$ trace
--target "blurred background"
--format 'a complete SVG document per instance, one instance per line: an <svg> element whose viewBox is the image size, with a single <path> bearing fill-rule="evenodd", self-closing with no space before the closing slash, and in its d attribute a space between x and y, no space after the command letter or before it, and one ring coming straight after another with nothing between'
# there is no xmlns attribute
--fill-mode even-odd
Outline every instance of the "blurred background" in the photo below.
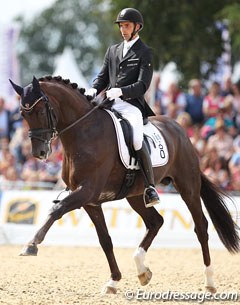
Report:
<svg viewBox="0 0 240 305"><path fill-rule="evenodd" d="M44 163L32 158L28 130L18 111L18 98L10 86L8 78L23 86L31 82L33 75L40 77L47 75L60 75L85 88L91 87L92 81L100 69L107 46L121 42L118 27L113 24L120 9L131 6L139 10L144 18L144 29L140 33L142 40L152 48L154 57L154 73L151 85L146 95L147 101L158 115L167 115L178 121L185 129L197 151L202 171L222 189L237 196L239 202L240 179L240 0L220 0L216 1L202 0L169 1L163 0L134 0L130 2L125 0L45 0L38 1L22 0L8 0L1 9L0 28L0 179L1 201L4 222L15 223L35 223L36 219L32 216L38 212L34 202L39 200L39 194L28 200L16 200L10 196L23 196L12 191L59 190L65 188L61 179L61 165L62 159L61 144L57 139L53 144L53 152L49 159ZM172 185L165 187L159 186L158 190L162 195L175 192ZM186 218L184 228L189 229Z"/></svg>
<svg viewBox="0 0 240 305"><path fill-rule="evenodd" d="M118 32L118 27L113 24L120 9L130 6L129 1L119 0L59 0L41 1L33 2L29 0L18 1L10 0L4 6L0 19L1 29L1 70L7 71L6 65L12 63L15 67L9 67L9 74L15 72L14 79L18 78L23 86L31 80L33 74L38 77L48 74L53 74L56 68L56 62L67 47L76 61L76 67L83 74L85 79L90 82L101 66L103 57L108 45L120 42L120 36ZM187 89L187 82L192 78L200 78L206 81L213 78L222 81L223 75L228 74L235 69L239 60L240 38L239 16L240 6L239 1L224 0L214 1L177 1L153 0L146 2L139 0L132 0L131 5L142 12L145 23L141 36L146 43L153 48L155 70L162 71L171 61L179 73L182 85ZM1 86L9 75L1 75Z"/></svg>

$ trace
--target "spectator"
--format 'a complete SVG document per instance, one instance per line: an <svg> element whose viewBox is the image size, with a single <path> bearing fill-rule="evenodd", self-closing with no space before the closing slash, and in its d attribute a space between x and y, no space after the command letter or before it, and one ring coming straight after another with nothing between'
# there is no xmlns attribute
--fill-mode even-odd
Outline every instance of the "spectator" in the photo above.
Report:
<svg viewBox="0 0 240 305"><path fill-rule="evenodd" d="M8 174L7 174L10 170L11 169L15 170L16 166L15 158L14 157L10 151L8 146L8 142L5 141L1 143L1 147L0 162L0 175L5 179L7 178Z"/></svg>
<svg viewBox="0 0 240 305"><path fill-rule="evenodd" d="M193 133L192 124L191 116L187 112L183 112L181 113L177 116L177 117L176 121L184 128L188 136L191 137Z"/></svg>
<svg viewBox="0 0 240 305"><path fill-rule="evenodd" d="M222 157L217 157L213 162L209 162L208 167L204 170L204 174L208 176L212 182L213 182L221 188L224 189L228 190L232 190L230 176L226 160Z"/></svg>
<svg viewBox="0 0 240 305"><path fill-rule="evenodd" d="M175 120L177 117L177 115L185 111L186 103L186 99L185 95L180 89L177 83L176 82L172 82L169 86L167 92L164 93L162 97L162 114L168 115L168 113L169 109L172 109L170 105L175 105L176 110Z"/></svg>
<svg viewBox="0 0 240 305"><path fill-rule="evenodd" d="M219 119L216 121L215 130L215 134L209 137L207 146L209 147L207 148L211 148L215 147L217 150L219 156L225 158L225 160L229 160L233 152L233 139L226 131L224 121L223 119Z"/></svg>
<svg viewBox="0 0 240 305"><path fill-rule="evenodd" d="M48 182L56 184L58 182L61 177L62 161L62 153L60 141L56 138L52 143L52 152L48 159L45 163L45 167L40 171L40 174L39 179L44 182Z"/></svg>
<svg viewBox="0 0 240 305"><path fill-rule="evenodd" d="M233 115L236 128L240 131L240 79L238 82L234 83L232 88L233 90L233 100L232 102L234 115Z"/></svg>
<svg viewBox="0 0 240 305"><path fill-rule="evenodd" d="M190 139L198 154L201 159L204 155L206 147L206 141L205 139L201 137L201 128L197 125L193 125L193 132L190 138Z"/></svg>
<svg viewBox="0 0 240 305"><path fill-rule="evenodd" d="M5 102L4 98L0 97L0 138L6 138L10 139L11 127L10 117L10 113L9 111L5 109Z"/></svg>
<svg viewBox="0 0 240 305"><path fill-rule="evenodd" d="M217 120L222 120L224 121L224 125L229 134L234 137L236 134L236 129L234 125L232 107L232 96L228 95L228 96L224 98L222 103L221 104L217 115L209 118L206 120L203 126L201 131L204 138L207 139L212 135L215 133L215 127Z"/></svg>
<svg viewBox="0 0 240 305"><path fill-rule="evenodd" d="M240 191L240 151L238 151L233 154L229 162L229 167L232 179L233 190L234 189L236 191Z"/></svg>
<svg viewBox="0 0 240 305"><path fill-rule="evenodd" d="M154 94L155 98L154 107L154 112L157 114L163 114L163 111L162 100L164 92L160 89L160 74L158 73L155 77L155 90Z"/></svg>
<svg viewBox="0 0 240 305"><path fill-rule="evenodd" d="M26 158L25 154L27 154L31 153L31 143L28 133L29 128L26 121L24 120L23 119L22 125L17 129L13 135L9 145L11 151L14 155L19 166L18 167L23 164L26 160ZM26 150L24 147L26 147L27 146Z"/></svg>
<svg viewBox="0 0 240 305"><path fill-rule="evenodd" d="M240 191L240 135L239 135L234 139L233 144L234 152L229 162L229 168L231 173L233 189L236 191Z"/></svg>
<svg viewBox="0 0 240 305"><path fill-rule="evenodd" d="M219 156L218 157L218 152L216 148L217 147L210 147L206 145L206 148L205 153L201 159L200 165L203 172L209 167L212 167L212 164L214 164L216 160L217 160Z"/></svg>
<svg viewBox="0 0 240 305"><path fill-rule="evenodd" d="M213 82L211 86L210 87L208 95L206 95L203 101L203 111L205 118L216 117L218 113L219 108L221 108L223 103L223 98L220 94L220 84L217 82Z"/></svg>
<svg viewBox="0 0 240 305"><path fill-rule="evenodd" d="M240 152L240 134L238 134L234 139L233 144L233 148L235 152Z"/></svg>
<svg viewBox="0 0 240 305"><path fill-rule="evenodd" d="M196 124L203 123L204 119L203 108L203 100L204 98L202 93L201 82L199 79L192 79L189 83L189 92L186 96L186 112L190 114L193 124Z"/></svg>
<svg viewBox="0 0 240 305"><path fill-rule="evenodd" d="M223 87L220 94L221 96L225 97L229 95L232 95L233 94L232 87L232 83L231 76L228 75L224 77L223 86Z"/></svg>
<svg viewBox="0 0 240 305"><path fill-rule="evenodd" d="M22 167L22 171L21 178L25 181L35 182L40 181L40 173L43 169L45 166L45 164L39 160L35 158L30 154L26 156L28 157Z"/></svg>

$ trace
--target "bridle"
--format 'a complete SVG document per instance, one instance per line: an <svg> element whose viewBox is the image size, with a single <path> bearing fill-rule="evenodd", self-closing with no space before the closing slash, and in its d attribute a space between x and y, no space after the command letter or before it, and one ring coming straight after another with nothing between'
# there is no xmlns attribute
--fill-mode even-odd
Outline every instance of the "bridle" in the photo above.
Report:
<svg viewBox="0 0 240 305"><path fill-rule="evenodd" d="M35 139L49 145L53 139L57 136L56 123L56 117L54 113L53 109L46 95L43 95L35 101L32 106L29 106L29 104L26 104L25 106L21 104L20 106L20 110L30 114L37 104L43 101L46 109L47 118L48 126L47 128L34 128L29 130L29 136L31 139Z"/></svg>
<svg viewBox="0 0 240 305"><path fill-rule="evenodd" d="M29 106L27 103L26 106L20 105L20 110L26 112L26 113L30 113L38 103L43 102L45 106L47 115L48 127L49 128L34 128L29 130L29 137L32 139L36 139L48 145L50 144L52 140L61 135L81 121L83 120L99 107L99 105L94 106L91 110L71 124L60 131L58 133L56 126L57 121L56 116L47 96L43 93L43 95L34 102L32 106ZM46 138L42 136L46 134Z"/></svg>

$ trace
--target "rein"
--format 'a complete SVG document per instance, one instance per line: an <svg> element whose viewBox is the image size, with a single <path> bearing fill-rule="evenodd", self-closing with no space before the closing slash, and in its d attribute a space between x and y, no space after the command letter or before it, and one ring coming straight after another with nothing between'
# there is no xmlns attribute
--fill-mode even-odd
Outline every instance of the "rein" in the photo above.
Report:
<svg viewBox="0 0 240 305"><path fill-rule="evenodd" d="M84 115L68 126L59 132L58 132L56 136L59 136L74 126L78 123L86 118L94 111L98 108L99 108L99 105L95 105L97 106L94 106L94 108L92 108L89 112Z"/></svg>

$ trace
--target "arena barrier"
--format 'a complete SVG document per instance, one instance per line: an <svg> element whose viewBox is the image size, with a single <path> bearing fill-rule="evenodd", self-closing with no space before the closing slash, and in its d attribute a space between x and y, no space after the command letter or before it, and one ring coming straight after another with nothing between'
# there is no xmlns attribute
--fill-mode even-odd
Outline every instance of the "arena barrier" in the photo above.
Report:
<svg viewBox="0 0 240 305"><path fill-rule="evenodd" d="M0 197L0 244L12 244L16 245L24 244L30 240L36 231L45 220L49 211L53 204L52 201L58 196L59 192L51 191L3 191ZM178 194L160 194L161 200L161 205L157 206L156 208L164 218L164 224L158 235L154 240L153 247L166 248L191 248L200 247L194 232L194 226L192 218L185 204ZM113 243L115 247L137 247L144 235L145 231L145 227L140 217L131 209L126 200L118 201L103 203L103 208L106 220ZM63 216L63 218L56 222L48 233L44 241L43 245L84 246L99 246L98 239L93 224L84 210L80 209L71 212ZM235 205L230 202L226 202L232 214L234 220L240 225L239 213L240 211L240 197L233 197ZM223 248L210 220L209 226L210 248ZM205 215L208 217L204 207Z"/></svg>

